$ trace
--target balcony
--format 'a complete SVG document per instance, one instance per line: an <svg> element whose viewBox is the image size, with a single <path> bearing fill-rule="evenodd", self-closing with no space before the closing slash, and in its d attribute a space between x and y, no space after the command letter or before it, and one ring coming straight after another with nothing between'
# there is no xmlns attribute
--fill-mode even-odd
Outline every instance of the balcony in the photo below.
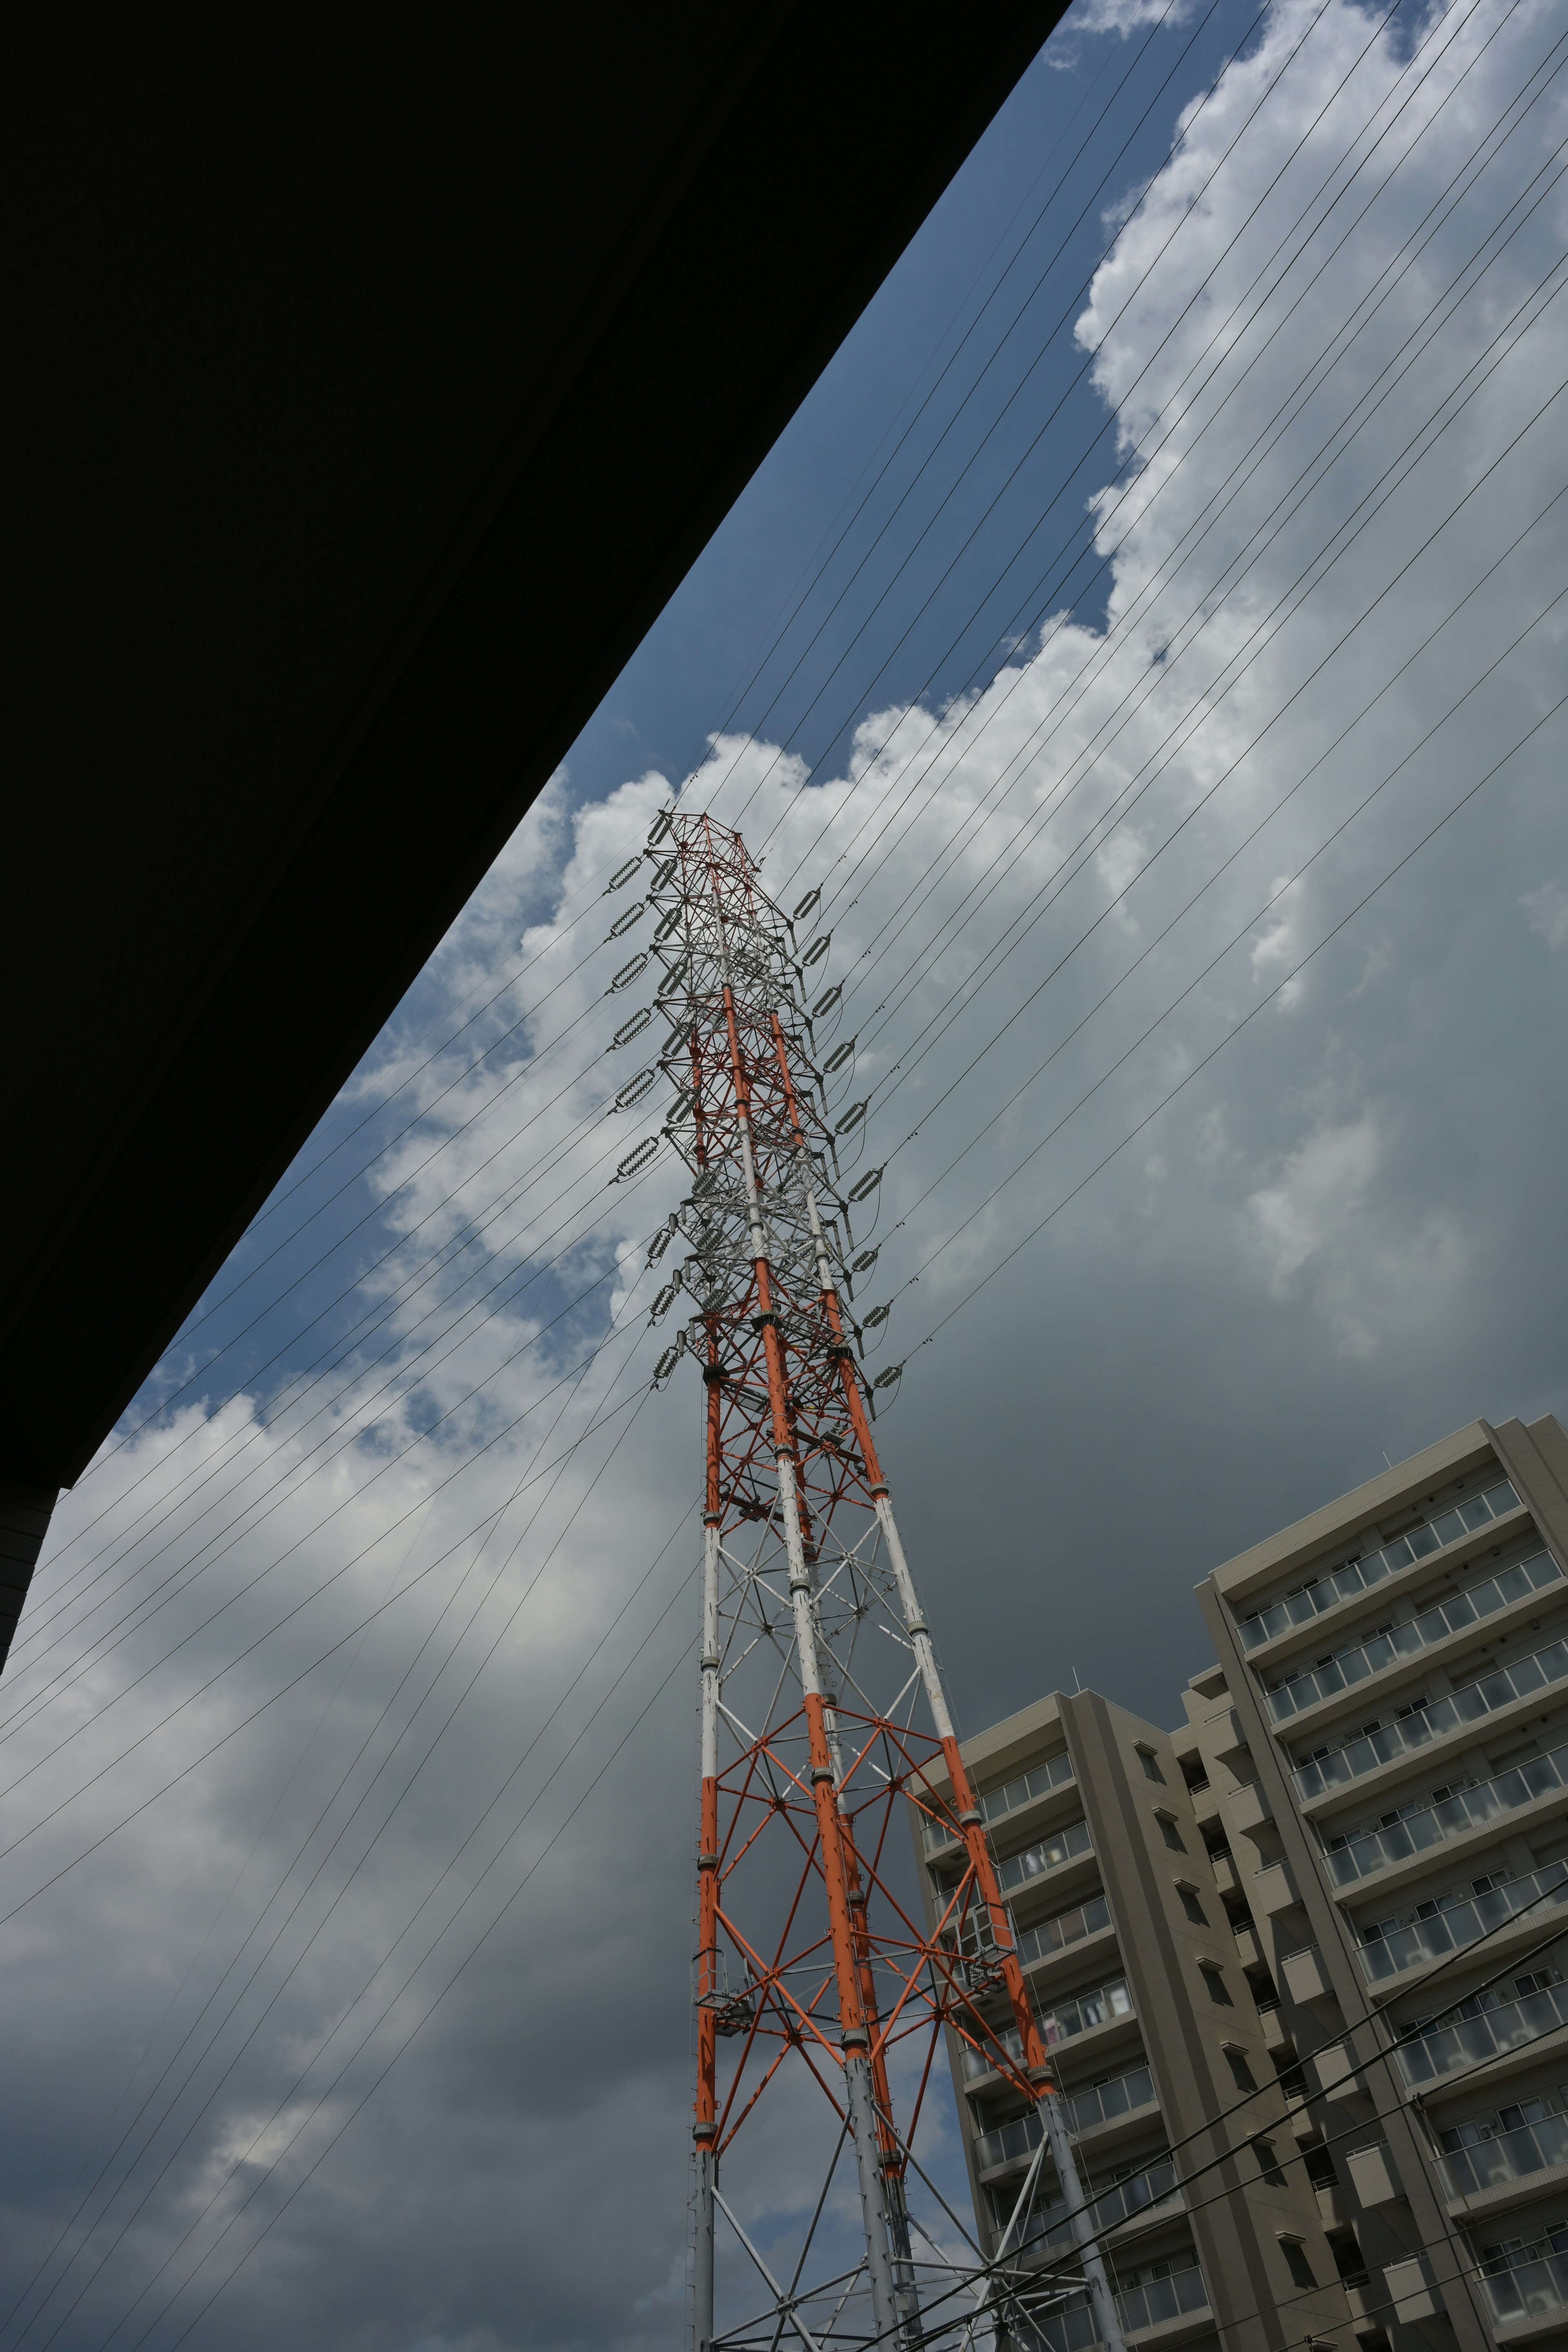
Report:
<svg viewBox="0 0 1568 2352"><path fill-rule="evenodd" d="M1486 1525L1504 1513L1518 1507L1518 1496L1506 1479L1356 1561L1350 1562L1285 1599L1242 1621L1237 1628L1244 1649L1249 1652L1363 1591L1371 1590L1393 1574Z"/></svg>
<svg viewBox="0 0 1568 2352"><path fill-rule="evenodd" d="M1449 2197L1464 2198L1500 2188L1568 2163L1568 2118L1552 2116L1500 2133L1438 2158L1438 2163Z"/></svg>
<svg viewBox="0 0 1568 2352"><path fill-rule="evenodd" d="M1065 1752L976 1800L983 1818L988 1824L996 1822L1026 1803L1073 1780L1072 1759ZM924 1841L928 1853L939 1853L959 1843L958 1829L943 1822L927 1820L924 1829Z"/></svg>
<svg viewBox="0 0 1568 2352"><path fill-rule="evenodd" d="M1057 1833L997 1864L997 1880L1002 1892L1009 1892L1064 1865L1071 1860L1092 1852L1092 1843L1086 1821L1080 1820Z"/></svg>
<svg viewBox="0 0 1568 2352"><path fill-rule="evenodd" d="M1041 2018L1042 2037L1049 2048L1089 2030L1133 2015L1133 2005L1125 1981L1120 1979L1061 2004ZM967 2080L993 2071L998 2044L1016 2063L1021 2062L1022 2049L1017 2029L1011 2027L986 2042L982 2050L964 2044L961 2066Z"/></svg>
<svg viewBox="0 0 1568 2352"><path fill-rule="evenodd" d="M1199 2267L1194 2267L1118 2291L1116 2299L1123 2335L1130 2339L1186 2315L1208 2312L1208 2296ZM1099 2342L1086 2292L1079 2290L1066 2297L1054 2310L1031 2316L1030 2336L1050 2352L1087 2352Z"/></svg>
<svg viewBox="0 0 1568 2352"><path fill-rule="evenodd" d="M1073 2000L1058 2003L1040 2018L1043 2038L1049 2047L1095 2027L1105 2025L1133 2015L1133 2003L1125 1980L1119 1979Z"/></svg>
<svg viewBox="0 0 1568 2352"><path fill-rule="evenodd" d="M1061 2099L1069 2131L1074 2137L1121 2117L1157 2106L1150 2069L1145 2064L1110 2081ZM975 2161L982 2170L1026 2158L1038 2147L1044 2127L1038 2109L1031 2109L1022 2116L976 2137ZM1019 2055L1016 2036L1007 2036L1013 2057Z"/></svg>
<svg viewBox="0 0 1568 2352"><path fill-rule="evenodd" d="M975 2166L984 2173L1005 2165L1027 2159L1039 2145L1045 2129L1037 2109L1030 2109L1018 2117L977 2135L973 2143Z"/></svg>
<svg viewBox="0 0 1568 2352"><path fill-rule="evenodd" d="M1531 2321L1556 2317L1568 2310L1568 2256L1549 2255L1512 2267L1481 2274L1479 2283L1495 2330L1500 2334L1519 2328Z"/></svg>
<svg viewBox="0 0 1568 2352"><path fill-rule="evenodd" d="M1022 1963L1029 1966L1048 1958L1089 1937L1108 1930L1110 1925L1110 1908L1104 1895L1095 1895L1086 1903L1054 1916L1025 1931L1014 1930L1014 1947ZM963 1920L941 1929L941 1939L947 1948L969 1958L982 1958L996 1949L989 1907L976 1901Z"/></svg>
<svg viewBox="0 0 1568 2352"><path fill-rule="evenodd" d="M1323 1854L1323 1867L1331 1885L1342 1888L1369 1874L1500 1819L1556 1790L1568 1788L1568 1745L1528 1761L1474 1788L1461 1790L1430 1807L1413 1811L1384 1828L1368 1832Z"/></svg>
<svg viewBox="0 0 1568 2352"><path fill-rule="evenodd" d="M1399 2063L1408 2086L1415 2091L1462 2066L1483 2062L1550 2032L1568 2021L1568 1985L1558 1982L1449 2025L1435 2027L1396 2046Z"/></svg>
<svg viewBox="0 0 1568 2352"><path fill-rule="evenodd" d="M1382 1983L1407 1969L1442 1958L1466 1947L1533 1905L1543 1916L1568 1901L1568 1862L1559 1862L1463 1902L1455 1904L1388 1931L1358 1948L1363 1973L1371 1984Z"/></svg>
<svg viewBox="0 0 1568 2352"><path fill-rule="evenodd" d="M1108 1929L1111 1924L1109 1906L1104 1895L1096 1895L1081 1906L1054 1916L1016 1936L1016 1946L1021 1962L1026 1965L1046 1959L1082 1939Z"/></svg>
<svg viewBox="0 0 1568 2352"><path fill-rule="evenodd" d="M1200 2267L1196 2266L1118 2292L1117 2301L1124 2334L1131 2336L1189 2314L1208 2310L1209 2300Z"/></svg>
<svg viewBox="0 0 1568 2352"><path fill-rule="evenodd" d="M1457 1691L1296 1769L1293 1776L1302 1803L1350 1783L1384 1764L1416 1753L1465 1725L1471 1724L1533 1693L1568 1679L1568 1639L1561 1639Z"/></svg>
<svg viewBox="0 0 1568 2352"><path fill-rule="evenodd" d="M1181 2198L1173 2160L1162 2158L1151 2167L1113 2185L1096 2200L1090 2210L1096 2231L1106 2233L1136 2214L1151 2213L1166 2205L1180 2207ZM1065 2200L1058 2200L1049 2206L1036 2210L1025 2228L1019 2251L1039 2250L1048 2252L1073 2245L1073 2237ZM1009 2216L1005 2212L998 2212L999 2227ZM994 2211L999 2201L993 2196Z"/></svg>
<svg viewBox="0 0 1568 2352"><path fill-rule="evenodd" d="M1552 1556L1542 1550L1427 1610L1407 1623L1396 1625L1363 1643L1349 1645L1324 1664L1295 1674L1266 1693L1268 1711L1279 1724L1480 1622L1552 1584L1564 1581Z"/></svg>
<svg viewBox="0 0 1568 2352"><path fill-rule="evenodd" d="M1066 2100L1071 2128L1076 2136L1154 2106L1158 2103L1149 2068L1144 2064L1124 2074L1076 2094Z"/></svg>

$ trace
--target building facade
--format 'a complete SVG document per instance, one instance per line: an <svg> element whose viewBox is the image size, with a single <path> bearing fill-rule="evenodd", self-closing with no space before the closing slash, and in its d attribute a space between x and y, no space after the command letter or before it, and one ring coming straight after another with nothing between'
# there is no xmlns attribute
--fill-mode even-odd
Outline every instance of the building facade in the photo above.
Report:
<svg viewBox="0 0 1568 2352"><path fill-rule="evenodd" d="M1367 2352L1484 2352L1568 2335L1568 1437L1550 1421L1471 1425L1215 1570L1197 1590L1215 1662L1191 1678L1182 1728L1162 1732L1093 1693L1052 1696L966 1743L1030 1983L1047 2028L1129 2339L1140 2346L1214 2342L1234 2352L1358 2344ZM1026 2218L1014 2214L1035 2141L1023 2102L953 2033L950 2050L975 2210L988 2255L1012 2221L1026 2263L1071 2260L1063 2200L1047 2167ZM940 1917L960 1850L916 1823L923 1899ZM1079 2352L1093 2341L1088 2308L1071 2294L1044 2330L1053 2352Z"/></svg>

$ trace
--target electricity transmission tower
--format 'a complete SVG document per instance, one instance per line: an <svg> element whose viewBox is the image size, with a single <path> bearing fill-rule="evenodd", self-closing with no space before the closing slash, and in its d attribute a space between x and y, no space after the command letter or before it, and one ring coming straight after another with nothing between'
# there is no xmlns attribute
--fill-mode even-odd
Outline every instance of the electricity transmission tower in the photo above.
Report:
<svg viewBox="0 0 1568 2352"><path fill-rule="evenodd" d="M701 815L664 815L650 836L660 1010L672 1024L660 1065L679 1090L668 1133L692 1176L689 1195L649 1246L652 1259L685 1242L656 1314L684 1288L695 1310L659 1365L660 1381L689 1353L701 1372L706 1444L702 1609L694 2165L696 2352L773 2352L786 2337L826 2352L902 2351L970 2336L1031 2345L1044 2310L1087 2291L1095 2336L1120 2352L1116 2309L1080 2195L1068 2134L873 1437L868 1396L848 1332L850 1213L868 1179L844 1194L821 1092L793 925L764 894L741 836ZM984 2266L921 2166L913 2141L944 2025L954 2029L1031 2103L1036 2158L996 2263ZM899 1853L910 1799L965 1863L934 1934L916 1914ZM1037 2242L1026 2264L1025 2223L1047 2152L1071 2221L1070 2278ZM822 2158L812 2178L798 2177L798 2151L815 2114ZM910 2189L947 2215L927 2234L910 2210Z"/></svg>

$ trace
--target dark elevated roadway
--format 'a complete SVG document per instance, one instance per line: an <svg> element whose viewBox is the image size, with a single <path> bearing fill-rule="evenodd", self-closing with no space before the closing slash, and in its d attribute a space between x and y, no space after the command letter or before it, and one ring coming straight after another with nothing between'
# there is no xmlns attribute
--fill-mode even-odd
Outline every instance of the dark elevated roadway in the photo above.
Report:
<svg viewBox="0 0 1568 2352"><path fill-rule="evenodd" d="M4 981L11 1113L0 1219L0 1658L8 1643L57 1491L76 1479L1058 16L1062 0L985 0L970 7L684 1L666 7L23 10L8 27L6 149L13 180L11 656Z"/></svg>

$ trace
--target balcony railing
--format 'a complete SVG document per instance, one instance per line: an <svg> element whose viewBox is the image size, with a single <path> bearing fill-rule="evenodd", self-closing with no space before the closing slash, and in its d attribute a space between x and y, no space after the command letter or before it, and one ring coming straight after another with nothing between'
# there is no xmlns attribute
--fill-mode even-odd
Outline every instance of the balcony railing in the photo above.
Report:
<svg viewBox="0 0 1568 2352"><path fill-rule="evenodd" d="M1090 2029L1133 2014L1133 2002L1124 1979L1119 1979L1058 2005L1043 2015L1041 2021L1043 2036L1048 2047Z"/></svg>
<svg viewBox="0 0 1568 2352"><path fill-rule="evenodd" d="M1428 1850L1508 1814L1558 1789L1568 1788L1568 1745L1526 1762L1471 1789L1462 1790L1383 1828L1362 1833L1323 1855L1324 1868L1331 1884L1342 1887L1396 1862Z"/></svg>
<svg viewBox="0 0 1568 2352"><path fill-rule="evenodd" d="M1564 1580L1552 1556L1542 1550L1426 1611L1407 1623L1395 1625L1359 1644L1350 1645L1324 1664L1289 1677L1266 1694L1272 1719L1279 1723L1420 1652L1553 1582Z"/></svg>
<svg viewBox="0 0 1568 2352"><path fill-rule="evenodd" d="M1083 1904L1056 1915L1025 1931L1014 1933L1015 1948L1025 1966L1037 1962L1110 1927L1109 1902L1099 1894ZM942 1931L942 1941L969 1958L982 1957L996 1948L988 1906L975 1903L961 1925L952 1925Z"/></svg>
<svg viewBox="0 0 1568 2352"><path fill-rule="evenodd" d="M1163 2157L1153 2165L1119 2181L1101 2194L1089 2210L1091 2221L1098 2231L1109 2231L1136 2213L1149 2211L1167 2203L1181 2201L1173 2161ZM1019 2249L1069 2247L1073 2242L1072 2225L1065 2217L1068 2208L1060 2198L1048 2206L1036 2209L1024 2229ZM992 2191L993 2210L1001 2228L1010 2217L1011 2200Z"/></svg>
<svg viewBox="0 0 1568 2352"><path fill-rule="evenodd" d="M1550 2255L1511 2267L1480 2273L1479 2285L1495 2324L1516 2324L1532 2318L1546 2317L1568 2309L1568 2256Z"/></svg>
<svg viewBox="0 0 1568 2352"><path fill-rule="evenodd" d="M1026 1965L1044 1958L1110 1927L1110 1919L1108 1903L1104 1895L1095 1895L1083 1905L1056 1916L1016 1936L1016 1942L1020 1960Z"/></svg>
<svg viewBox="0 0 1568 2352"><path fill-rule="evenodd" d="M1521 2126L1444 2156L1438 2159L1449 2196L1464 2197L1524 2179L1568 2162L1568 2118L1550 2116L1532 2125Z"/></svg>
<svg viewBox="0 0 1568 2352"><path fill-rule="evenodd" d="M1208 2296L1200 2268L1194 2267L1117 2292L1116 2301L1124 2335L1131 2336L1182 2315L1208 2309ZM1028 2324L1029 2336L1050 2352L1086 2352L1099 2341L1086 2291L1075 2291L1047 2313L1031 2315Z"/></svg>
<svg viewBox="0 0 1568 2352"><path fill-rule="evenodd" d="M1208 2307L1208 2295L1200 2267L1196 2266L1119 2291L1117 2300L1124 2332L1130 2335Z"/></svg>
<svg viewBox="0 0 1568 2352"><path fill-rule="evenodd" d="M1047 2352L1086 2352L1100 2341L1086 2292L1079 2291L1047 2312L1030 2315L1029 2330L1032 2336Z"/></svg>
<svg viewBox="0 0 1568 2352"><path fill-rule="evenodd" d="M1092 2131L1100 2124L1113 2124L1119 2115L1130 2115L1154 2105L1154 2080L1146 2065L1138 2065L1130 2073L1062 2097L1069 2132ZM1014 2133L1003 2157L979 2157L983 2164L1003 2164L1010 2157L1022 2157L1039 2146L1039 2116L1034 2110L1017 2119L1026 2127L1021 2139L1015 2124L996 2124L996 2128L980 2136L979 2147L1002 2147L1004 2133ZM976 2074L990 2074L997 2053L989 2043L984 2050L963 2048L963 2076L972 2083ZM1024 2057L1016 2029L998 2037L1013 2063Z"/></svg>
<svg viewBox="0 0 1568 2352"><path fill-rule="evenodd" d="M1244 1648L1250 1652L1293 1627L1307 1622L1341 1601L1370 1589L1389 1576L1518 1506L1518 1496L1506 1479L1363 1558L1344 1565L1300 1591L1244 1620L1238 1629Z"/></svg>
<svg viewBox="0 0 1568 2352"><path fill-rule="evenodd" d="M1149 2068L1145 2065L1072 2095L1065 2101L1075 2135L1155 2104L1155 2092Z"/></svg>
<svg viewBox="0 0 1568 2352"><path fill-rule="evenodd" d="M1133 2004L1125 1980L1119 1979L1060 2004L1041 2018L1042 2037L1049 2047L1090 2029L1133 2014ZM963 2045L963 2070L968 2078L993 2070L996 2042L1016 2063L1021 2059L1021 2043L1016 2028L1009 2028L981 2050Z"/></svg>
<svg viewBox="0 0 1568 2352"><path fill-rule="evenodd" d="M1362 1969L1371 1983L1382 1982L1409 1968L1461 1949L1535 1903L1543 1914L1568 1901L1568 1861L1563 1861L1393 1929L1359 1948Z"/></svg>
<svg viewBox="0 0 1568 2352"><path fill-rule="evenodd" d="M1004 1893L1025 1885L1093 1849L1087 1822L1080 1820L1060 1832L997 1864L997 1880Z"/></svg>
<svg viewBox="0 0 1568 2352"><path fill-rule="evenodd" d="M1054 1790L1073 1780L1071 1758L1065 1752L976 1800L981 1812L987 1823L997 1822L1029 1801ZM927 1820L924 1831L925 1844L929 1852L938 1852L957 1842L958 1832L943 1822Z"/></svg>
<svg viewBox="0 0 1568 2352"><path fill-rule="evenodd" d="M997 2043L1014 2063L1021 2063L1022 2053L1021 2038L1016 2027L1005 2030L980 2047L964 2042L961 2049L961 2069L965 2081L973 2080L995 2070L997 2063Z"/></svg>
<svg viewBox="0 0 1568 2352"><path fill-rule="evenodd" d="M1436 2026L1398 2045L1397 2055L1408 2086L1415 2090L1465 2065L1482 2062L1540 2037L1568 2021L1568 1984L1557 1983L1447 2025Z"/></svg>
<svg viewBox="0 0 1568 2352"><path fill-rule="evenodd" d="M1027 2158L1039 2145L1045 2128L1037 2109L1031 2109L1016 2118L978 2135L974 2143L975 2163L980 2169L986 2170L1005 2163Z"/></svg>
<svg viewBox="0 0 1568 2352"><path fill-rule="evenodd" d="M1399 1757L1418 1751L1458 1727L1476 1721L1518 1699L1568 1677L1568 1639L1561 1639L1460 1689L1296 1769L1294 1779L1303 1802L1346 1784Z"/></svg>

